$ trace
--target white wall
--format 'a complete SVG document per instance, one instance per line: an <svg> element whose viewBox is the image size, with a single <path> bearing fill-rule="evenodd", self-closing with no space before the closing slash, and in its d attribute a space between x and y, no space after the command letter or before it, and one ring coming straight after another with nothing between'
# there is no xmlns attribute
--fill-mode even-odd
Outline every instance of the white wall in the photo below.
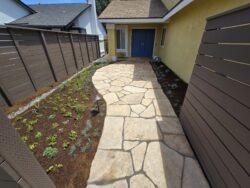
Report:
<svg viewBox="0 0 250 188"><path fill-rule="evenodd" d="M11 22L19 18L26 16L30 14L27 10L18 4L13 0L0 0L0 25L5 25L3 24Z"/></svg>
<svg viewBox="0 0 250 188"><path fill-rule="evenodd" d="M94 34L99 36L99 40L104 40L106 37L106 32L103 26L99 21L97 17L96 11L96 7L95 0L88 0L88 3L91 4L91 7L86 10L75 22L75 26L85 28L88 35L89 34ZM101 54L103 54L105 50L103 42L100 42L100 48Z"/></svg>

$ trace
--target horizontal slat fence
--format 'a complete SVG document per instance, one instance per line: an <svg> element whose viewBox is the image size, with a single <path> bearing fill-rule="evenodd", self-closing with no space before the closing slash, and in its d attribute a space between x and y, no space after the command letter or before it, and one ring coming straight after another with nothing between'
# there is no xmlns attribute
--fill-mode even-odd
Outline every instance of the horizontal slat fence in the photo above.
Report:
<svg viewBox="0 0 250 188"><path fill-rule="evenodd" d="M88 35L73 33L51 31L19 27L0 27L0 103L0 107L11 106L18 101L21 100L42 88L50 85L54 82L61 81L72 75L88 65L94 60L100 57L99 40L97 35Z"/></svg>
<svg viewBox="0 0 250 188"><path fill-rule="evenodd" d="M224 188L229 187L235 188L240 187L244 188L250 186L250 87L250 4L237 9L214 17L208 18L207 23L198 54L191 79L180 116L180 120L204 170L211 183L212 187Z"/></svg>

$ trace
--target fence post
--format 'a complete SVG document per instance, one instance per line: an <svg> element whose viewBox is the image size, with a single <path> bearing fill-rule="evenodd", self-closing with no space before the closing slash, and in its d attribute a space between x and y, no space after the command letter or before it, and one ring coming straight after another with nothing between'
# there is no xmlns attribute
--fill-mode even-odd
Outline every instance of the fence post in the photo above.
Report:
<svg viewBox="0 0 250 188"><path fill-rule="evenodd" d="M64 56L61 45L61 42L59 38L58 33L56 33L56 35L60 49L60 51L62 55L63 61L67 75L69 75L69 73L65 60Z"/></svg>
<svg viewBox="0 0 250 188"><path fill-rule="evenodd" d="M0 88L0 92L4 99L8 105L8 106L12 106L14 104L14 100L11 95L5 87L3 83L3 81L2 83L0 79L0 84L1 84Z"/></svg>
<svg viewBox="0 0 250 188"><path fill-rule="evenodd" d="M12 39L14 43L19 56L22 63L28 76L35 91L37 91L36 84L35 86L35 81L32 80L32 77L27 66L26 65L24 60L23 59L22 53L21 53L19 44L18 43L15 39L15 38L11 29L9 28L7 28L8 32L10 33L11 39Z"/></svg>
<svg viewBox="0 0 250 188"><path fill-rule="evenodd" d="M91 62L89 54L88 44L88 40L86 34L85 37L85 41L87 52L89 63Z"/></svg>
<svg viewBox="0 0 250 188"><path fill-rule="evenodd" d="M92 54L93 59L95 60L94 54L93 43L93 37L91 35L91 42Z"/></svg>
<svg viewBox="0 0 250 188"><path fill-rule="evenodd" d="M50 58L47 46L47 43L45 39L43 31L40 31L40 34L42 42L43 47L45 51L46 56L49 64L50 69L52 73L54 79L57 83L58 80L57 80L55 72L53 68L51 58Z"/></svg>
<svg viewBox="0 0 250 188"><path fill-rule="evenodd" d="M99 59L101 55L99 54L101 54L100 49L100 42L98 34L97 36L97 47L98 57Z"/></svg>
<svg viewBox="0 0 250 188"><path fill-rule="evenodd" d="M81 42L80 38L81 36L82 35L78 35L78 40L81 53L81 54L83 65L84 68L84 59L82 51Z"/></svg>
<svg viewBox="0 0 250 188"><path fill-rule="evenodd" d="M74 47L73 42L72 34L69 34L70 41L73 52L73 54L74 58L77 71L79 70L79 67L78 67L76 55Z"/></svg>

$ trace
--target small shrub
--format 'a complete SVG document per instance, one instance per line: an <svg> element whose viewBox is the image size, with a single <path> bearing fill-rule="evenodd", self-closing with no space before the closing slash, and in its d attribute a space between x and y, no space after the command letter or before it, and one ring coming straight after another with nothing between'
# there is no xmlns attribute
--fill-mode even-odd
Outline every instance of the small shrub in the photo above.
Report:
<svg viewBox="0 0 250 188"><path fill-rule="evenodd" d="M48 116L48 120L52 120L55 119L56 115L54 114L52 114Z"/></svg>
<svg viewBox="0 0 250 188"><path fill-rule="evenodd" d="M33 126L29 124L27 125L26 126L28 132L32 132L33 130Z"/></svg>
<svg viewBox="0 0 250 188"><path fill-rule="evenodd" d="M28 141L28 137L27 136L23 136L22 135L21 140L26 143Z"/></svg>
<svg viewBox="0 0 250 188"><path fill-rule="evenodd" d="M78 136L76 131L72 130L71 130L69 134L69 139L73 141L77 139Z"/></svg>
<svg viewBox="0 0 250 188"><path fill-rule="evenodd" d="M65 125L69 123L69 120L67 120L65 121L61 122Z"/></svg>
<svg viewBox="0 0 250 188"><path fill-rule="evenodd" d="M65 150L69 147L70 143L71 142L65 141L64 141L62 145L63 149Z"/></svg>
<svg viewBox="0 0 250 188"><path fill-rule="evenodd" d="M56 165L52 165L47 169L46 170L47 173L53 172L57 170L58 169L63 168L63 164L54 164Z"/></svg>
<svg viewBox="0 0 250 188"><path fill-rule="evenodd" d="M36 139L40 139L42 137L42 133L38 131L35 136Z"/></svg>
<svg viewBox="0 0 250 188"><path fill-rule="evenodd" d="M57 142L57 135L51 135L47 137L47 141L49 142L48 145L50 146L54 146Z"/></svg>
<svg viewBox="0 0 250 188"><path fill-rule="evenodd" d="M53 158L54 157L58 154L58 149L56 148L50 147L46 147L43 153L43 156L48 158L49 159Z"/></svg>
<svg viewBox="0 0 250 188"><path fill-rule="evenodd" d="M67 111L69 112L63 113L65 114L62 116L67 117L71 118L72 116L72 112L71 112Z"/></svg>
<svg viewBox="0 0 250 188"><path fill-rule="evenodd" d="M83 113L85 110L85 106L81 104L78 104L74 106L74 109L77 114Z"/></svg>
<svg viewBox="0 0 250 188"><path fill-rule="evenodd" d="M35 142L34 143L29 145L29 149L32 151L39 145L37 144L39 143Z"/></svg>
<svg viewBox="0 0 250 188"><path fill-rule="evenodd" d="M60 125L57 123L52 123L52 126L54 129L58 127Z"/></svg>

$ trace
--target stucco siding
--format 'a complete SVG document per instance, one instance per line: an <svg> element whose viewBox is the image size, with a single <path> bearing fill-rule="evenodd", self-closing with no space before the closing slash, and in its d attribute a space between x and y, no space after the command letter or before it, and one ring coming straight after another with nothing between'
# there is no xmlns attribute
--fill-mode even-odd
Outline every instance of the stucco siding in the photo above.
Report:
<svg viewBox="0 0 250 188"><path fill-rule="evenodd" d="M162 0L162 1L167 8L169 10L173 8L180 0Z"/></svg>
<svg viewBox="0 0 250 188"><path fill-rule="evenodd" d="M206 22L206 18L219 13L235 8L244 4L249 3L249 0L208 0L196 0L171 18L169 23L165 25L167 29L166 36L165 44L164 48L159 48L159 54L161 57L163 62L170 68L187 83L189 82L195 62L196 57Z"/></svg>
<svg viewBox="0 0 250 188"><path fill-rule="evenodd" d="M3 24L11 22L19 18L21 18L25 16L29 15L29 12L24 8L18 4L13 0L1 0L0 7L0 25L5 25Z"/></svg>

